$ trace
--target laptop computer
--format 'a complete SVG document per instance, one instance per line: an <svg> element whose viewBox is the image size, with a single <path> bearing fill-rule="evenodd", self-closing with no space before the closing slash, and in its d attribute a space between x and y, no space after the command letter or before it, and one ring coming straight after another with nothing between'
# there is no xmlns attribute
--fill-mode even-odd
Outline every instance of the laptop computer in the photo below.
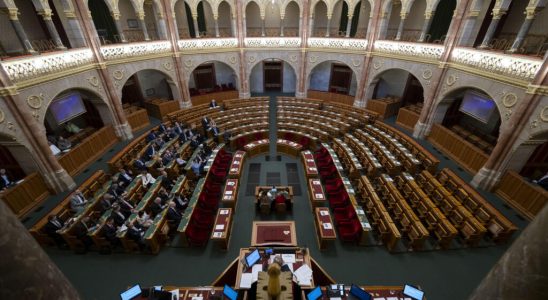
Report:
<svg viewBox="0 0 548 300"><path fill-rule="evenodd" d="M403 291L404 296L406 296L411 298L414 300L422 300L424 296L424 292L417 288L413 286L405 284Z"/></svg>
<svg viewBox="0 0 548 300"><path fill-rule="evenodd" d="M371 300L372 298L371 294L370 294L358 286L354 284L352 284L349 292L346 298L346 299L353 300Z"/></svg>
<svg viewBox="0 0 548 300"><path fill-rule="evenodd" d="M318 286L315 288L306 295L306 300L316 300L321 299L321 298L323 295L323 293L320 287L321 286Z"/></svg>

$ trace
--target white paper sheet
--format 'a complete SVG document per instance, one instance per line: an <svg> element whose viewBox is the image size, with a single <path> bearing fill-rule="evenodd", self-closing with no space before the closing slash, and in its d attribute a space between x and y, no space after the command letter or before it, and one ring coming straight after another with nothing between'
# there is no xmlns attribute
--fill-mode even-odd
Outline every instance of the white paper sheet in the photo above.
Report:
<svg viewBox="0 0 548 300"><path fill-rule="evenodd" d="M290 264L295 263L296 259L296 258L295 254L283 254L281 255L284 262L285 263Z"/></svg>
<svg viewBox="0 0 548 300"><path fill-rule="evenodd" d="M240 284L240 288L251 288L252 282L253 284L252 277L252 273L243 273L241 277Z"/></svg>

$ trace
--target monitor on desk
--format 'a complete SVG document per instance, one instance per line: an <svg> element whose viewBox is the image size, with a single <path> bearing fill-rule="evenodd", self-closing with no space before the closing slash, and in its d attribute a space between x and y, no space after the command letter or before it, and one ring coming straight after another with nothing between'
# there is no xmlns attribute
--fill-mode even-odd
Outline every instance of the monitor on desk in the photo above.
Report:
<svg viewBox="0 0 548 300"><path fill-rule="evenodd" d="M120 296L121 300L130 300L136 298L136 297L141 295L142 291L140 285L138 284L130 288L124 292L120 294Z"/></svg>
<svg viewBox="0 0 548 300"><path fill-rule="evenodd" d="M247 267L251 267L259 261L261 257L258 249L256 249L253 251L245 257L245 260Z"/></svg>
<svg viewBox="0 0 548 300"><path fill-rule="evenodd" d="M230 300L237 300L238 294L238 292L229 286L225 284L224 289L223 287L223 292L224 296L225 296Z"/></svg>
<svg viewBox="0 0 548 300"><path fill-rule="evenodd" d="M403 294L408 297L410 297L415 300L422 300L424 296L424 292L415 287L406 284L404 287Z"/></svg>
<svg viewBox="0 0 548 300"><path fill-rule="evenodd" d="M315 288L306 295L306 299L309 300L316 300L321 298L323 294L320 286L318 286Z"/></svg>
<svg viewBox="0 0 548 300"><path fill-rule="evenodd" d="M368 300L372 299L372 296L367 292L358 286L354 284L352 284L350 289L349 294L347 298L349 299Z"/></svg>

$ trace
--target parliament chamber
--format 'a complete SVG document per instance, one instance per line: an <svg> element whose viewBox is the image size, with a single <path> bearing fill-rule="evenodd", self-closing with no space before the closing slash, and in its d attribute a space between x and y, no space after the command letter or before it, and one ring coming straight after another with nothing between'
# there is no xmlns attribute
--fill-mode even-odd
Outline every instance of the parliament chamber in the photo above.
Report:
<svg viewBox="0 0 548 300"><path fill-rule="evenodd" d="M386 300L431 299L546 299L548 194L548 12L545 0L67 0L0 0L0 163L1 299L367 299Z"/></svg>

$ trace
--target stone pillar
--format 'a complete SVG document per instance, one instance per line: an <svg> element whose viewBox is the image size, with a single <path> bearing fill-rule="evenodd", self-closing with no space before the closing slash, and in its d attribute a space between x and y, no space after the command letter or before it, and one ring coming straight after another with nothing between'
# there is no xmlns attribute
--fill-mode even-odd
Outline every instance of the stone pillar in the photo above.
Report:
<svg viewBox="0 0 548 300"><path fill-rule="evenodd" d="M232 37L237 37L237 22L236 18L232 13L232 17L231 21L232 21L231 25L231 29Z"/></svg>
<svg viewBox="0 0 548 300"><path fill-rule="evenodd" d="M265 16L261 16L261 36L264 37L265 37L266 33L265 35Z"/></svg>
<svg viewBox="0 0 548 300"><path fill-rule="evenodd" d="M401 12L403 13L400 13L401 20L400 21L396 37L395 38L396 41L400 41L401 40L402 32L403 34L403 29L406 17L407 17L407 13Z"/></svg>
<svg viewBox="0 0 548 300"><path fill-rule="evenodd" d="M43 20L52 39L53 40L57 50L62 50L66 49L62 42L55 26L51 18L52 14L52 13L51 9L45 9L41 11L38 11L38 14L42 16Z"/></svg>
<svg viewBox="0 0 548 300"><path fill-rule="evenodd" d="M157 17L156 18L158 29L159 39L164 40L168 40L168 36L167 32L165 16L162 11L158 12L156 5L153 5L153 11L154 13Z"/></svg>
<svg viewBox="0 0 548 300"><path fill-rule="evenodd" d="M479 10L472 10L467 13L466 18L463 25L462 32L459 38L458 42L458 46L469 47L473 46L474 40L473 30L474 30L476 22L477 22L479 14Z"/></svg>
<svg viewBox="0 0 548 300"><path fill-rule="evenodd" d="M22 45L27 53L32 54L37 54L29 40L27 35L18 18L18 9L16 8L8 8L7 10L9 15L9 19L11 24L14 29L17 36Z"/></svg>
<svg viewBox="0 0 548 300"><path fill-rule="evenodd" d="M299 73L297 73L297 81L295 97L299 98L306 98L306 80L307 58L307 52L306 50L311 24L306 22L314 19L309 17L309 9L305 9L300 12L300 19L301 19L299 31L299 35L301 39L300 69L295 71ZM309 7L309 0L303 0L302 7Z"/></svg>
<svg viewBox="0 0 548 300"><path fill-rule="evenodd" d="M389 13L383 12L379 17L378 30L376 36L375 34L375 39L382 40L386 39L388 29L389 17Z"/></svg>
<svg viewBox="0 0 548 300"><path fill-rule="evenodd" d="M421 32L418 42L425 42L426 36L428 33L430 29L431 23L432 25L433 16L435 12L433 11L429 11L425 12L425 18Z"/></svg>
<svg viewBox="0 0 548 300"><path fill-rule="evenodd" d="M525 13L526 17L520 28L520 29L511 47L508 52L510 53L514 53L518 51L521 46L523 42L525 37L530 29L535 17L536 12L534 8L530 9L528 8Z"/></svg>
<svg viewBox="0 0 548 300"><path fill-rule="evenodd" d="M215 15L213 16L214 18L215 34L215 37L219 38L220 36L218 22L218 15Z"/></svg>
<svg viewBox="0 0 548 300"><path fill-rule="evenodd" d="M178 40L180 39L180 35L178 27L176 18L176 14L174 13L173 12L171 20L173 21L174 25L174 26L173 30L172 30L175 35L177 40ZM169 38L169 32L168 34L168 40ZM169 23L169 20L166 22ZM167 30L167 25L166 28Z"/></svg>
<svg viewBox="0 0 548 300"><path fill-rule="evenodd" d="M198 15L196 14L192 14L193 21L195 32L195 36L196 38L200 38L199 26L198 25L198 19L197 21Z"/></svg>
<svg viewBox="0 0 548 300"><path fill-rule="evenodd" d="M67 22L68 32L68 37L71 44L72 48L77 48L86 47L87 45L81 26L76 17L74 11L65 11L65 15Z"/></svg>
<svg viewBox="0 0 548 300"><path fill-rule="evenodd" d="M373 21L373 15L371 14L370 13L367 27L366 36L366 38L369 37L370 34Z"/></svg>
<svg viewBox="0 0 548 300"><path fill-rule="evenodd" d="M346 30L346 36L347 38L350 37L352 21L353 16L352 14L348 14L348 18Z"/></svg>
<svg viewBox="0 0 548 300"><path fill-rule="evenodd" d="M284 16L281 16L280 25L280 37L284 37Z"/></svg>
<svg viewBox="0 0 548 300"><path fill-rule="evenodd" d="M113 12L112 15L115 25L117 32L118 30L118 35L120 39L120 42L125 43L127 43L127 40L123 31L120 19L121 14L118 12Z"/></svg>
<svg viewBox="0 0 548 300"><path fill-rule="evenodd" d="M0 268L3 272L2 281L3 288L0 291L0 298L5 299L72 299L77 300L81 299L78 293L65 276L51 260L41 247L34 239L23 225L11 211L3 201L0 201L0 225L4 242L0 243L0 250L5 259L0 260Z"/></svg>
<svg viewBox="0 0 548 300"><path fill-rule="evenodd" d="M481 45L478 47L481 49L486 49L490 47L490 44L492 40L501 18L506 12L499 9L493 9L492 13L493 17L488 28Z"/></svg>
<svg viewBox="0 0 548 300"><path fill-rule="evenodd" d="M145 20L145 15L144 11L139 11L137 14L138 21L142 29L145 41L150 41L150 39L147 28Z"/></svg>
<svg viewBox="0 0 548 300"><path fill-rule="evenodd" d="M468 300L499 299L503 300L510 299L545 299L548 288L548 257L545 252L548 247L547 229L548 227L548 205L545 206L512 244L482 281Z"/></svg>
<svg viewBox="0 0 548 300"><path fill-rule="evenodd" d="M331 21L332 15L328 14L327 17L328 18L327 21L326 32L325 37L329 37L330 35L330 31Z"/></svg>

